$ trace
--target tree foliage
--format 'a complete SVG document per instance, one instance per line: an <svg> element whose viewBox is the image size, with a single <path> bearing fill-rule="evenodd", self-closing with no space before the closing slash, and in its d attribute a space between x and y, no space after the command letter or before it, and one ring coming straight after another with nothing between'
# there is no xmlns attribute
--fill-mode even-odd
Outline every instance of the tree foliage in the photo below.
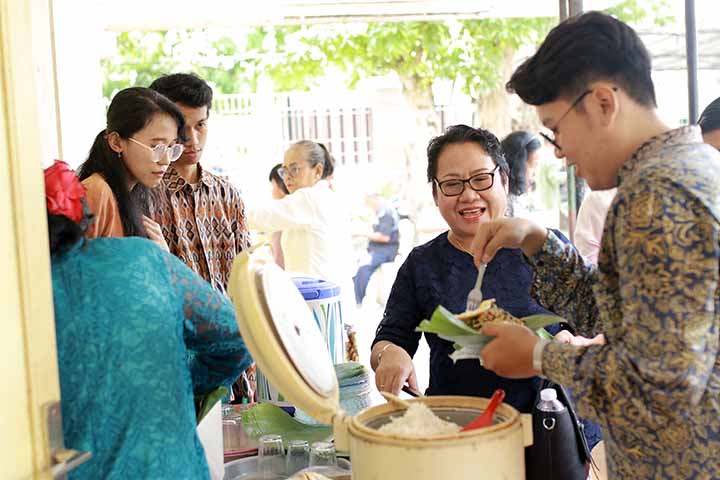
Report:
<svg viewBox="0 0 720 480"><path fill-rule="evenodd" d="M508 49L516 50L525 45L536 45L556 22L554 18L494 19L398 22L378 22L354 24L261 27L246 30L236 29L233 33L208 29L142 33L130 32L117 34L117 56L101 60L105 75L104 94L108 99L119 89L133 85L147 85L159 75L175 71L193 71L210 81L220 93L257 91L260 82L270 81L276 91L306 90L316 85L331 69L346 72L348 87L353 87L360 79L395 72L406 87L428 94L435 79L455 80L472 99L482 98L502 83L500 63L506 61ZM668 0L641 3L637 0L625 0L607 11L628 22L650 22L662 25L671 21L666 14Z"/></svg>

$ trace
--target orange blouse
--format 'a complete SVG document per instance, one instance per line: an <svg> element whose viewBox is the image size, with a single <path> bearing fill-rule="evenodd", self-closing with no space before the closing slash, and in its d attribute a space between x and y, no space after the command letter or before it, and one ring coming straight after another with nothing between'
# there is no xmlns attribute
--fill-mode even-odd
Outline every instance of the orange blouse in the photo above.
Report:
<svg viewBox="0 0 720 480"><path fill-rule="evenodd" d="M86 199L88 207L94 216L93 222L88 229L86 236L89 238L106 237L125 237L124 231L117 202L110 187L103 177L99 173L95 173L82 181L86 191Z"/></svg>

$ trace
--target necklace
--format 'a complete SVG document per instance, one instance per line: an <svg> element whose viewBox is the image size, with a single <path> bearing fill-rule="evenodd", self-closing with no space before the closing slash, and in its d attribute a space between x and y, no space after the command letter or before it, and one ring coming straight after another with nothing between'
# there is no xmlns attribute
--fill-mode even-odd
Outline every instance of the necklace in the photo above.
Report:
<svg viewBox="0 0 720 480"><path fill-rule="evenodd" d="M447 236L449 243L457 249L471 256L473 256L473 254L462 246L459 241L455 237L455 236L452 231L450 231Z"/></svg>

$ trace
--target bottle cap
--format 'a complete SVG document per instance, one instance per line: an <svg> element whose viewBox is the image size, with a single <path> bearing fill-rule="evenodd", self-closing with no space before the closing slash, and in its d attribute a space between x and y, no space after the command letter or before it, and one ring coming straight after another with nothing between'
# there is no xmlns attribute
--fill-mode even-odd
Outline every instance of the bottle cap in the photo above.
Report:
<svg viewBox="0 0 720 480"><path fill-rule="evenodd" d="M552 401L557 399L557 393L555 389L551 388L547 388L542 390L541 389L540 395L541 401Z"/></svg>

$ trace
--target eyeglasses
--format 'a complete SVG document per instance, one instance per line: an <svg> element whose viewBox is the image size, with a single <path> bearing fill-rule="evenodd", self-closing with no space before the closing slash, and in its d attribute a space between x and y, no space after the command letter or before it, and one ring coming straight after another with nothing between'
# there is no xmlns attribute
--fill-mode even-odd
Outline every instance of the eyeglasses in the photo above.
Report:
<svg viewBox="0 0 720 480"><path fill-rule="evenodd" d="M290 177L297 177L300 171L305 165L301 165L294 164L288 167L280 167L277 171L280 177L284 180Z"/></svg>
<svg viewBox="0 0 720 480"><path fill-rule="evenodd" d="M551 132L556 132L559 125L566 116L588 95L594 91L594 89L590 89L585 91L579 96L577 98L555 124L555 126L549 130L553 131ZM538 133L558 150L562 151L562 147L558 143L554 135L552 137L542 132ZM618 91L618 87L612 87L612 90L616 92Z"/></svg>
<svg viewBox="0 0 720 480"><path fill-rule="evenodd" d="M144 144L131 137L128 139L149 150L153 152L153 162L158 163L167 154L170 162L176 161L181 155L184 149L184 145L177 143L171 146L164 144L159 144L154 147L151 147Z"/></svg>
<svg viewBox="0 0 720 480"><path fill-rule="evenodd" d="M575 100L564 114L560 118L555 124L551 131L555 132L562 121L587 95L594 91L591 89L585 91ZM552 137L540 131L540 135L555 147L556 149L561 151L562 149L554 137Z"/></svg>
<svg viewBox="0 0 720 480"><path fill-rule="evenodd" d="M444 195L449 197L461 195L465 189L465 184L468 184L473 191L480 192L492 188L494 181L494 175L499 167L497 164L496 166L492 171L485 173L480 173L472 176L466 179L451 179L440 182L436 177L434 180L438 187Z"/></svg>

